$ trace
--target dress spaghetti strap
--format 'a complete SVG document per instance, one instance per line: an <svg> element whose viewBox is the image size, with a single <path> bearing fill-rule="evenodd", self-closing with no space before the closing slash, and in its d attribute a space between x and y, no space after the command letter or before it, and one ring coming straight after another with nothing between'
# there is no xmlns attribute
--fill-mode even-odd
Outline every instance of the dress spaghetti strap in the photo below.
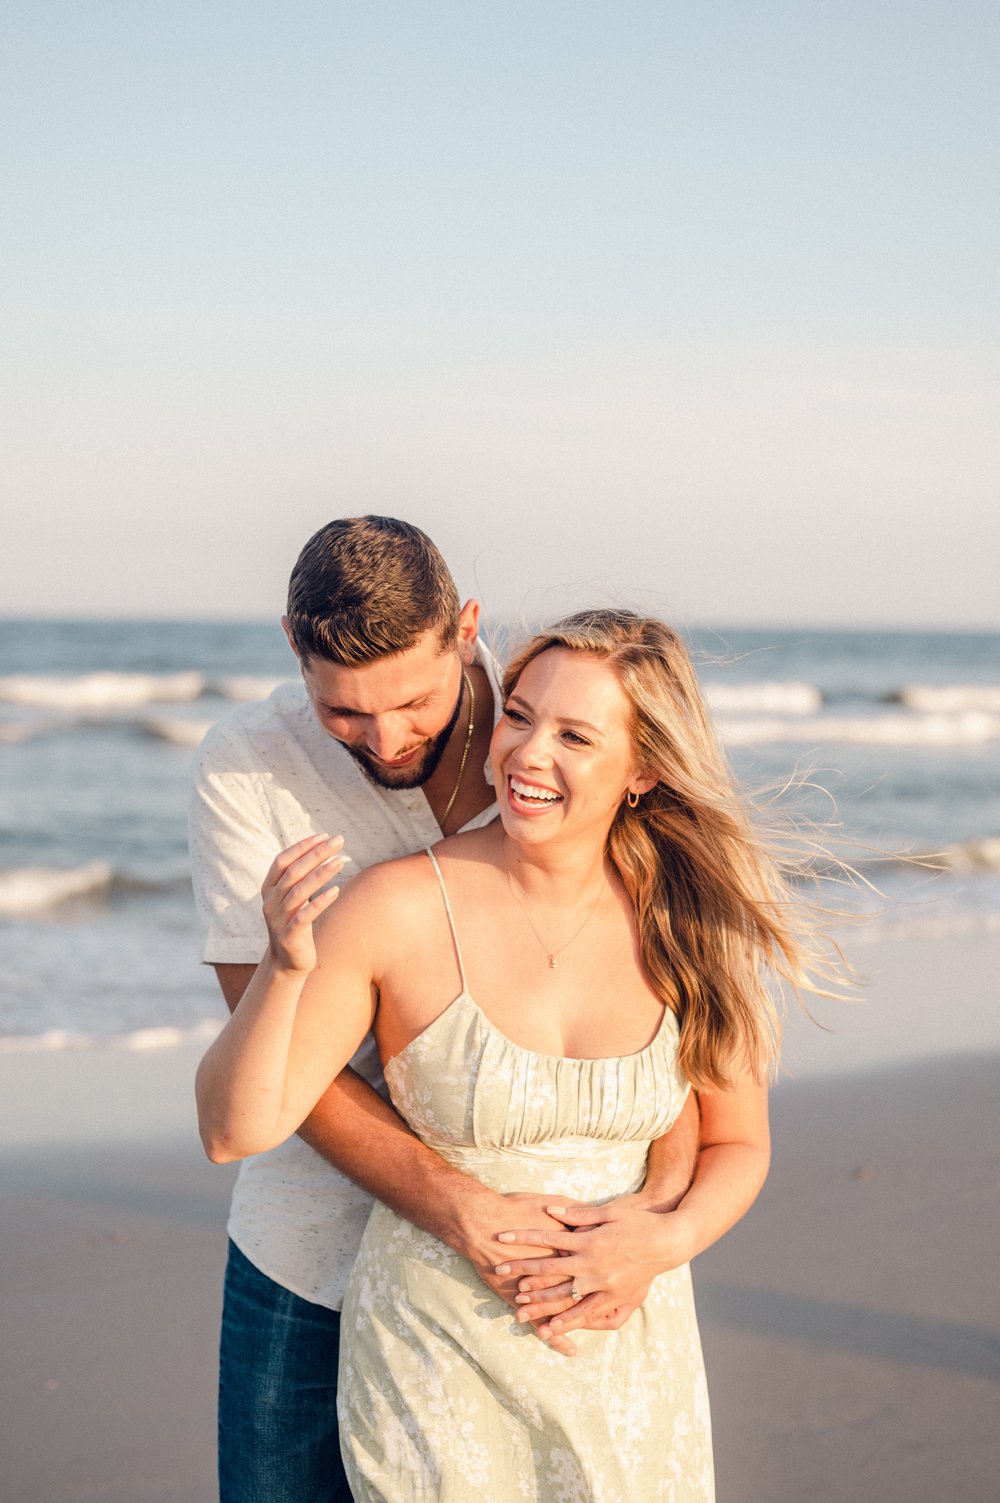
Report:
<svg viewBox="0 0 1000 1503"><path fill-rule="evenodd" d="M438 880L450 928L461 981L462 991L467 993L468 989L464 966L452 909L443 877L437 860L432 849L428 847L424 850L430 860Z"/></svg>

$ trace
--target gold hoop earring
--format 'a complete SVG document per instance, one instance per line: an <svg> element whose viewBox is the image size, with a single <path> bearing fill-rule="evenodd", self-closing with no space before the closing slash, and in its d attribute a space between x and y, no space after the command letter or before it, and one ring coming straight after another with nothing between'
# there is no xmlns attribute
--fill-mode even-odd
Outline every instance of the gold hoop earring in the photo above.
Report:
<svg viewBox="0 0 1000 1503"><path fill-rule="evenodd" d="M635 809L638 805L640 797L639 793L629 790L626 796L626 803L630 809Z"/></svg>

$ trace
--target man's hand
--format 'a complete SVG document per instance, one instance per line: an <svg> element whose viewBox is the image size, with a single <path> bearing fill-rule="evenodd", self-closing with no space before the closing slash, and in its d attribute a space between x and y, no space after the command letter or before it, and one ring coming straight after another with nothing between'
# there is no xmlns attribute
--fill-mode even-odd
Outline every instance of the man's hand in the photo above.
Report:
<svg viewBox="0 0 1000 1503"><path fill-rule="evenodd" d="M470 1226L467 1230L465 1252L485 1284L499 1297L514 1308L518 1309L518 1280L512 1273L500 1274L494 1266L493 1229L496 1219L483 1208L476 1218L482 1224L478 1231ZM545 1208L550 1197L526 1192L515 1192L499 1197L510 1209L511 1214L539 1222L539 1231L536 1240L522 1249L526 1257L559 1261L548 1237L565 1231L564 1225L549 1215ZM578 1348L564 1335L549 1331L544 1338L553 1349L565 1356L575 1356ZM539 1292L560 1286L565 1282L559 1271L538 1274L533 1282ZM545 1307L541 1319L546 1322L552 1307Z"/></svg>

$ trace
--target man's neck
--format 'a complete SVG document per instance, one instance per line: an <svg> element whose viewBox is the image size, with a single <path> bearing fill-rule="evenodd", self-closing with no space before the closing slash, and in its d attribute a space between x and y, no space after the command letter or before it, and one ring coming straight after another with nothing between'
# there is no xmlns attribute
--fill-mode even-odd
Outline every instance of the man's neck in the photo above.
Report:
<svg viewBox="0 0 1000 1503"><path fill-rule="evenodd" d="M475 697L474 726L471 741L468 736L472 699L467 692L464 697L462 709L439 764L431 778L422 787L432 812L447 834L452 834L494 802L495 792L485 780L484 769L493 729L494 703L489 679L484 669L476 663L466 670Z"/></svg>

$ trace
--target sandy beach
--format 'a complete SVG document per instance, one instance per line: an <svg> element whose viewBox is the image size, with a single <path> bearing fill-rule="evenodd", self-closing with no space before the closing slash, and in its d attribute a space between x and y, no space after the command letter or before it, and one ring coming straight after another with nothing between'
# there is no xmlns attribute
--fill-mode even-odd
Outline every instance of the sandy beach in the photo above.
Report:
<svg viewBox="0 0 1000 1503"><path fill-rule="evenodd" d="M1000 1313L995 1260L1000 1238L1000 1025L992 1022L1000 939L895 942L862 957L872 979L865 1005L850 1021L851 1036L863 1040L867 1017L889 1032L911 1013L924 1019L920 1049L904 1063L852 1068L842 1039L830 1043L834 1075L804 1074L773 1093L775 1161L768 1187L743 1224L698 1261L696 1283L713 1405L720 1503L938 1503L943 1497L978 1503L996 1499L1000 1460ZM0 1244L2 1497L14 1503L211 1503L213 1480L215 1346L230 1171L204 1162L194 1133L191 1082L198 1050L178 1049L147 1054L116 1050L12 1054L0 1057L0 1160L4 1213ZM974 1018L975 1053L954 1052L967 1035L947 1019ZM937 1052L927 1016L939 1020Z"/></svg>

